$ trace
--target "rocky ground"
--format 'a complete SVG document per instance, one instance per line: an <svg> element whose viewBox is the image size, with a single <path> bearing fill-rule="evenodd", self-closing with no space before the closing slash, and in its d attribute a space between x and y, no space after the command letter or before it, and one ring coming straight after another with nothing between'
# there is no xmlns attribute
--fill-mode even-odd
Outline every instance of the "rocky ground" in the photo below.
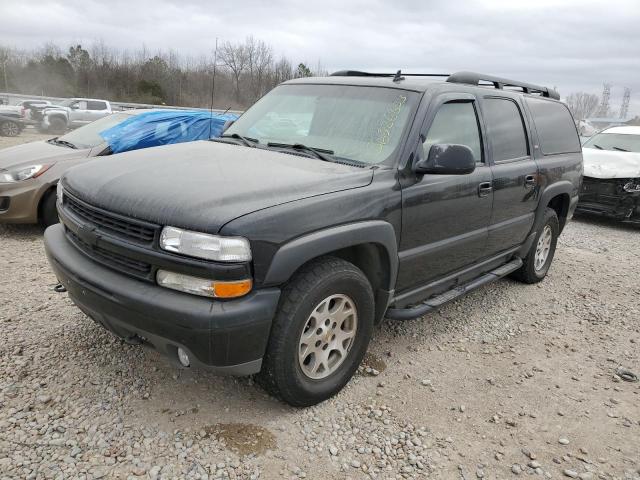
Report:
<svg viewBox="0 0 640 480"><path fill-rule="evenodd" d="M521 478L640 479L640 382L628 382L616 373L620 366L640 375L640 229L589 218L578 218L564 232L548 279L533 287L502 279L420 320L401 323L388 322L378 328L361 371L338 397L310 409L293 409L269 397L248 378L221 378L202 371L175 369L153 351L130 346L108 334L81 313L66 296L52 291L56 281L44 257L41 228L33 226L0 226L0 478L177 478L266 479L279 478L340 479L389 478L500 479Z"/></svg>

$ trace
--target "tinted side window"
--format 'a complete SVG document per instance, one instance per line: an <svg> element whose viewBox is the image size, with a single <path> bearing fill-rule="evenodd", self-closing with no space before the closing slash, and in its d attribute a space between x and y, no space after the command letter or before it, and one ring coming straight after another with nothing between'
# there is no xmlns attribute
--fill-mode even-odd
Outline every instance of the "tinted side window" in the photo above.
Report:
<svg viewBox="0 0 640 480"><path fill-rule="evenodd" d="M476 161L482 161L482 153L480 135L477 118L474 106L472 102L454 102L443 104L438 111L431 125L423 145L425 157L427 156L431 146L435 144L459 144L468 146L473 152Z"/></svg>
<svg viewBox="0 0 640 480"><path fill-rule="evenodd" d="M548 155L563 153L572 153L581 151L580 143L574 123L573 118L568 109L564 104L557 102L533 98L527 98L527 103L532 114L539 140L542 153Z"/></svg>
<svg viewBox="0 0 640 480"><path fill-rule="evenodd" d="M87 102L88 106L87 109L90 110L106 110L106 104L105 102L95 101L89 101Z"/></svg>
<svg viewBox="0 0 640 480"><path fill-rule="evenodd" d="M492 146L493 157L494 161L500 161L514 159L524 157L528 155L527 139L522 116L516 103L508 99L492 98L488 98L483 101L483 114L487 130L487 135Z"/></svg>

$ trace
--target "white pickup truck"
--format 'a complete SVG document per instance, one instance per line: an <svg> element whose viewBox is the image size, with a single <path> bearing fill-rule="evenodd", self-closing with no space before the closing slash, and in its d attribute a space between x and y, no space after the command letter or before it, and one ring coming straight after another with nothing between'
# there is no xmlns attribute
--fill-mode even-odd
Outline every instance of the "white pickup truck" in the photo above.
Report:
<svg viewBox="0 0 640 480"><path fill-rule="evenodd" d="M41 117L39 125L39 129L46 132L57 134L61 134L70 128L75 128L87 124L112 113L112 108L108 101L99 99L77 98L72 98L59 103L59 104L46 107L40 113Z"/></svg>

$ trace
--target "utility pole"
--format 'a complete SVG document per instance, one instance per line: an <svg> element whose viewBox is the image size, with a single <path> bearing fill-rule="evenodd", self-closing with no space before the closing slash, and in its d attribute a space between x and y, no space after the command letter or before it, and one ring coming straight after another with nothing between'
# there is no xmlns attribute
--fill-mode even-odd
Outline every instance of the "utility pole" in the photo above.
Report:
<svg viewBox="0 0 640 480"><path fill-rule="evenodd" d="M622 104L620 110L620 114L619 118L622 119L626 119L628 112L630 101L631 92L630 88L626 87L625 86L623 95Z"/></svg>
<svg viewBox="0 0 640 480"><path fill-rule="evenodd" d="M603 91L599 108L597 115L599 117L605 117L609 115L610 109L610 102L611 84L607 83L603 83Z"/></svg>

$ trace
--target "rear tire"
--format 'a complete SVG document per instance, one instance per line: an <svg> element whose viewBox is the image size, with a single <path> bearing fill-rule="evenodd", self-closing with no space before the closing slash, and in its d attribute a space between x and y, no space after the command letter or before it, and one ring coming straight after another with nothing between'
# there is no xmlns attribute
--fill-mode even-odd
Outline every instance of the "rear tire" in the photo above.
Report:
<svg viewBox="0 0 640 480"><path fill-rule="evenodd" d="M559 234L559 222L555 210L547 207L544 213L543 223L533 242L531 247L527 255L524 259L522 267L513 274L513 278L528 284L538 283L544 279L547 274L553 260Z"/></svg>
<svg viewBox="0 0 640 480"><path fill-rule="evenodd" d="M49 120L49 124L48 131L50 133L59 135L64 134L67 128L66 122L62 118L58 117L54 117Z"/></svg>
<svg viewBox="0 0 640 480"><path fill-rule="evenodd" d="M19 135L21 131L21 127L18 123L8 120L1 122L0 125L0 135L8 137L15 137Z"/></svg>
<svg viewBox="0 0 640 480"><path fill-rule="evenodd" d="M56 204L56 191L52 190L45 194L40 204L40 222L42 226L47 227L55 224L59 222Z"/></svg>
<svg viewBox="0 0 640 480"><path fill-rule="evenodd" d="M338 393L348 382L362 361L372 335L374 319L374 299L371 286L362 271L352 264L336 257L326 257L313 261L301 268L283 289L278 309L275 316L267 349L260 372L255 379L269 392L292 406L305 407L319 403Z"/></svg>

